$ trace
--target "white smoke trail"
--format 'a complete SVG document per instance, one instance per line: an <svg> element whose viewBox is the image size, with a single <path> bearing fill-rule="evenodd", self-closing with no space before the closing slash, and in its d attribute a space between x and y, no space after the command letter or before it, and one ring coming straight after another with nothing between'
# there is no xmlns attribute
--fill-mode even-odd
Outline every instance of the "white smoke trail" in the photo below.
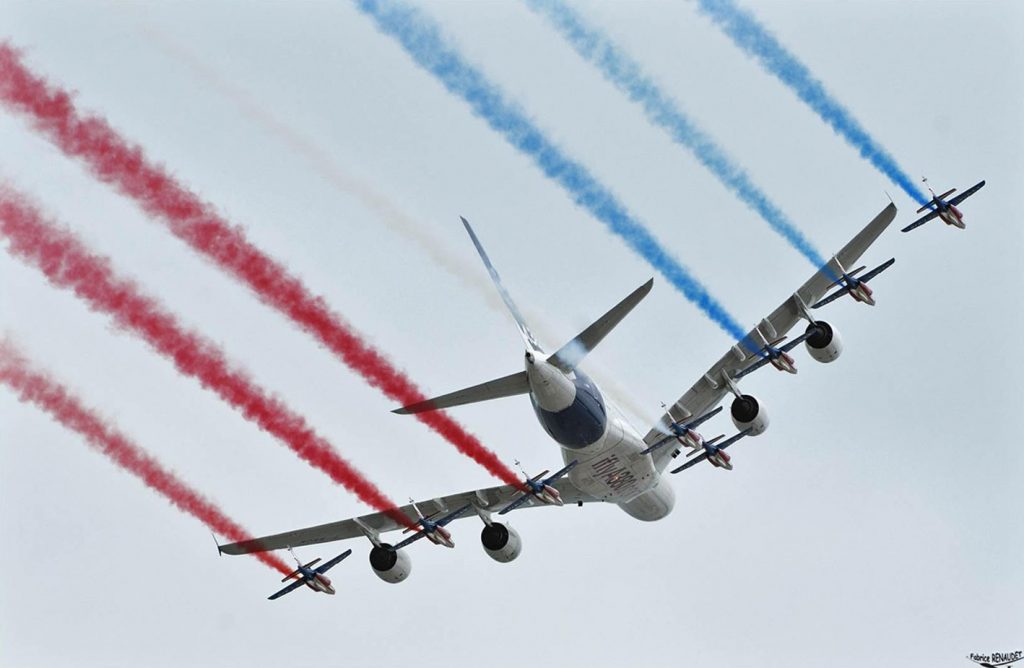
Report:
<svg viewBox="0 0 1024 668"><path fill-rule="evenodd" d="M419 247L440 267L474 292L493 310L504 313L506 309L496 290L481 279L483 270L449 249L429 228L416 220L388 196L339 165L336 159L316 142L269 112L242 88L221 75L212 67L172 38L153 26L142 25L141 30L149 36L154 44L174 60L185 65L195 77L234 103L243 116L276 137L297 154L302 156L314 171L339 192L354 198L390 229L402 235ZM633 394L613 379L610 374L588 359L587 369L609 397L634 418L653 425L654 420L649 411L633 399ZM569 337L554 333L553 329L539 313L527 307L524 315L542 340L549 345Z"/></svg>

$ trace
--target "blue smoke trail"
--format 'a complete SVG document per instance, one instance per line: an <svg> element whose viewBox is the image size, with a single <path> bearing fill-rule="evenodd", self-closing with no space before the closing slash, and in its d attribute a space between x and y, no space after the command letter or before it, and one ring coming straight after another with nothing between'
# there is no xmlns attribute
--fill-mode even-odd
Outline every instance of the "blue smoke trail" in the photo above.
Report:
<svg viewBox="0 0 1024 668"><path fill-rule="evenodd" d="M737 7L732 0L698 0L698 6L739 47L758 60L763 68L774 75L792 90L828 124L858 150L862 158L867 160L921 205L929 201L897 164L894 158L876 143L843 106L828 93L824 87L796 57L785 49L779 42L752 14Z"/></svg>
<svg viewBox="0 0 1024 668"><path fill-rule="evenodd" d="M449 91L467 101L475 113L518 150L532 158L541 170L565 189L577 204L585 208L645 259L689 300L697 306L725 331L738 340L745 338L745 332L725 309L689 271L667 252L647 229L630 214L619 200L580 164L566 156L517 106L505 99L500 89L491 83L448 44L435 23L419 10L401 3L376 0L356 0L357 8L374 19L380 32L395 38L418 64L438 78Z"/></svg>
<svg viewBox="0 0 1024 668"><path fill-rule="evenodd" d="M717 144L677 107L652 79L644 75L639 65L614 44L608 35L595 26L589 24L577 13L559 0L525 0L529 7L549 20L560 32L579 55L599 69L605 77L613 83L633 101L641 105L649 120L667 131L675 142L689 149L706 169L712 172L725 187L732 192L759 215L790 244L800 252L818 269L826 263L814 247L765 193L755 186L746 172L727 155Z"/></svg>

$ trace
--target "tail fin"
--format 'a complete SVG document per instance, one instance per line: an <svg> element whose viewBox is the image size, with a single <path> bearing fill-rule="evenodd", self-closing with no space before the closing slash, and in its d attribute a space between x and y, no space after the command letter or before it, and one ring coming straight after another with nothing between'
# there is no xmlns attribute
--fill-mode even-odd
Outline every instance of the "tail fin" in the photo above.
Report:
<svg viewBox="0 0 1024 668"><path fill-rule="evenodd" d="M567 373L572 371L575 367L651 290L654 281L650 279L548 358L547 362ZM399 408L391 412L398 414L413 414L526 393L531 390L526 370L513 374ZM462 218L463 223L502 298L517 324L529 352L543 353L517 307L510 296L467 220Z"/></svg>
<svg viewBox="0 0 1024 668"><path fill-rule="evenodd" d="M525 319L501 281L500 277L490 260L486 252L466 218L460 217L471 239L502 299L516 322L525 343L528 349L543 352L526 323Z"/></svg>

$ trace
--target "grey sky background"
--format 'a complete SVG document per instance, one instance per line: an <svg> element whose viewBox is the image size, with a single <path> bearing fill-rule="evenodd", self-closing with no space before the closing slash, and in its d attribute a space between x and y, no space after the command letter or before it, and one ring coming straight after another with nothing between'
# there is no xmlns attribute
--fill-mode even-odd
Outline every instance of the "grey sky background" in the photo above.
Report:
<svg viewBox="0 0 1024 668"><path fill-rule="evenodd" d="M0 664L16 666L345 665L516 665L542 659L556 665L966 665L966 653L1024 647L1020 434L1023 237L1017 209L1022 176L1024 7L1007 2L747 2L912 175L927 174L937 189L989 181L965 206L966 232L932 223L912 235L899 235L917 207L699 14L692 3L577 3L743 164L824 253L836 250L894 197L901 213L864 262L898 261L877 283L875 309L841 300L827 314L845 337L845 356L826 367L800 351L798 377L762 371L745 383L770 409L772 429L735 447L731 474L704 465L675 478L676 511L662 522L642 525L612 506L527 511L512 518L525 543L521 559L503 566L484 555L473 520L455 524L456 551L416 544L412 578L395 587L371 574L364 543L333 573L337 597L297 593L269 604L279 578L251 558L218 558L207 532L35 408L0 389ZM340 173L369 184L486 282L457 216L470 218L511 290L562 343L654 272L414 63L346 2L240 3L1 2L0 36L25 49L28 66L78 93L78 104L103 115L294 271L429 392L442 392L516 371L522 351L513 322L357 197L337 187ZM303 334L5 111L0 112L0 176L23 190L189 323L217 341L264 386L279 394L395 500L430 497L495 484L486 472L416 422L390 414L391 404ZM577 56L543 20L517 2L424 4L468 57L617 194L745 325L758 321L810 275L813 268ZM0 331L252 531L266 534L360 514L368 509L138 341L4 252L0 257ZM732 341L658 276L652 294L591 357L596 372L610 375L650 417L683 393ZM560 457L522 397L457 409L452 414L509 463L515 458L540 471ZM333 556L346 545L302 549L302 556ZM711 422L707 434L732 430L726 419ZM320 152L296 151L298 136Z"/></svg>

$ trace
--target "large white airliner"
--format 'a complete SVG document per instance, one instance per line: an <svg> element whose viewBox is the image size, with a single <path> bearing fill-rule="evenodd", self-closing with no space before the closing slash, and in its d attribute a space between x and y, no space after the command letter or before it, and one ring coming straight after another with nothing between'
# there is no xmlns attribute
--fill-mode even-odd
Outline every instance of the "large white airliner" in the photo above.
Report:
<svg viewBox="0 0 1024 668"><path fill-rule="evenodd" d="M457 519L476 516L484 523L480 539L487 554L499 562L510 562L520 554L522 542L518 532L495 517L518 508L601 502L617 504L626 514L644 522L664 519L674 508L675 495L665 472L676 457L687 451L686 463L672 470L674 474L702 461L729 470L733 463L723 450L744 437L760 435L768 426L768 416L760 401L741 391L737 383L751 371L769 365L794 374L796 370L789 352L802 342L813 359L825 363L836 360L843 350L837 327L812 316L813 309L847 293L856 299L858 288L893 263L889 261L852 284L849 269L895 218L896 207L891 203L817 272L719 360L643 436L578 366L584 358L652 289L653 279L646 282L559 350L549 355L539 346L468 222L462 220L483 262L519 328L525 345L523 371L396 410L403 415L522 394L528 395L539 422L559 447L566 466L554 475L529 477L520 486L504 485L446 496L399 509L420 526L420 532L395 546L382 541L381 534L404 528L381 512L223 546L222 553L240 554L364 537L372 543L369 558L372 569L382 580L395 583L405 580L412 570L406 546L424 535L437 543L430 531ZM729 394L734 395L729 411L738 433L724 441L703 439L695 429L723 409L715 407ZM784 346L775 347L800 321L806 321L805 331ZM420 511L425 508L433 513L424 517ZM838 290L823 299L834 285Z"/></svg>

